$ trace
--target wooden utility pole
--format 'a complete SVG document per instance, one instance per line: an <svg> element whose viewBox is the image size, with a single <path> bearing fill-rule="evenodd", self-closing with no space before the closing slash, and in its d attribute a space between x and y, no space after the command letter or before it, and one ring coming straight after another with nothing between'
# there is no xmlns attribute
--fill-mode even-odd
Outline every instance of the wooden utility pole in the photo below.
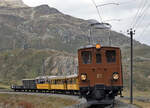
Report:
<svg viewBox="0 0 150 108"><path fill-rule="evenodd" d="M131 62L130 67L131 71L130 76L130 104L133 104L133 35L135 35L135 29L134 31L131 27L130 30L127 30L128 34L129 36L130 34L130 40L131 44L130 42L131 46L131 61L130 64Z"/></svg>

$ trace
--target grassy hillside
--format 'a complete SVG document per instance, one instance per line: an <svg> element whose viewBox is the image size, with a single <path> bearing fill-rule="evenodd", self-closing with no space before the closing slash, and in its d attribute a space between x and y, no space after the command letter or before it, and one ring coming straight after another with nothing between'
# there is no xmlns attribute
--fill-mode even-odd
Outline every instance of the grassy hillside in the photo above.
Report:
<svg viewBox="0 0 150 108"><path fill-rule="evenodd" d="M61 75L68 74L73 74L74 70L70 73L65 73L67 72L74 69L76 62L75 64L74 56L69 54L52 50L37 50L31 49L25 50L21 49L17 49L15 50L9 51L5 51L0 53L0 83L6 84L7 85L11 83L14 83L21 80L21 79L28 78L34 78L40 75L43 75L42 70L43 59L44 59L46 70L45 75L58 75L63 74ZM67 63L62 63L65 62L68 61ZM68 71L65 70L69 69L68 70Z"/></svg>
<svg viewBox="0 0 150 108"><path fill-rule="evenodd" d="M149 69L150 71L150 65L149 67L150 61L150 47L145 45L142 46L134 47L133 53L134 51L133 57L134 55L133 64L133 83L135 88L141 91L148 90L150 89L150 73ZM128 47L122 49L122 55L123 67L124 77L124 81L125 87L129 87L130 75L130 48Z"/></svg>

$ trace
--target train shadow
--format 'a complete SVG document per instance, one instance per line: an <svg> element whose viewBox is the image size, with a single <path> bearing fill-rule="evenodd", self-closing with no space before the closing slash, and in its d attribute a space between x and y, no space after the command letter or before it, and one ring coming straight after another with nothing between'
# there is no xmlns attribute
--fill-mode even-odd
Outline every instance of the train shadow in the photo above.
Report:
<svg viewBox="0 0 150 108"><path fill-rule="evenodd" d="M105 108L105 106L103 105L92 105L88 107L86 108Z"/></svg>
<svg viewBox="0 0 150 108"><path fill-rule="evenodd" d="M95 104L91 105L87 105L89 106L86 108L114 108L114 106L112 105L106 105L98 104L94 105Z"/></svg>

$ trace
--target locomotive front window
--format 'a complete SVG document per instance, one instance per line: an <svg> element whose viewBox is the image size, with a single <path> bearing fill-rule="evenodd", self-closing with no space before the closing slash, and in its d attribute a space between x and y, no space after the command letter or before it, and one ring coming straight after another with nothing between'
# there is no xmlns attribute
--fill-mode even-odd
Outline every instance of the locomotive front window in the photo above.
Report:
<svg viewBox="0 0 150 108"><path fill-rule="evenodd" d="M101 55L102 54L96 54L96 63L99 64L102 62Z"/></svg>
<svg viewBox="0 0 150 108"><path fill-rule="evenodd" d="M116 62L116 51L114 50L109 50L111 51L106 51L106 55L107 61L108 63L112 63Z"/></svg>
<svg viewBox="0 0 150 108"><path fill-rule="evenodd" d="M91 64L92 62L92 55L91 51L84 51L81 53L82 57L83 64Z"/></svg>

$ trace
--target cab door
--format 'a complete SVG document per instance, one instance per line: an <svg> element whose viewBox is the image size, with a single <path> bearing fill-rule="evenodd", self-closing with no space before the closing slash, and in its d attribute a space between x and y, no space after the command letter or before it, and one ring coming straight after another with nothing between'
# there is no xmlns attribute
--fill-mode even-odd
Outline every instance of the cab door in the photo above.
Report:
<svg viewBox="0 0 150 108"><path fill-rule="evenodd" d="M94 62L94 70L93 68L92 72L94 76L94 85L104 85L105 81L104 77L105 79L106 68L104 62L104 57L103 59L104 51L102 49L100 50L95 49L94 54L94 59L95 57Z"/></svg>

